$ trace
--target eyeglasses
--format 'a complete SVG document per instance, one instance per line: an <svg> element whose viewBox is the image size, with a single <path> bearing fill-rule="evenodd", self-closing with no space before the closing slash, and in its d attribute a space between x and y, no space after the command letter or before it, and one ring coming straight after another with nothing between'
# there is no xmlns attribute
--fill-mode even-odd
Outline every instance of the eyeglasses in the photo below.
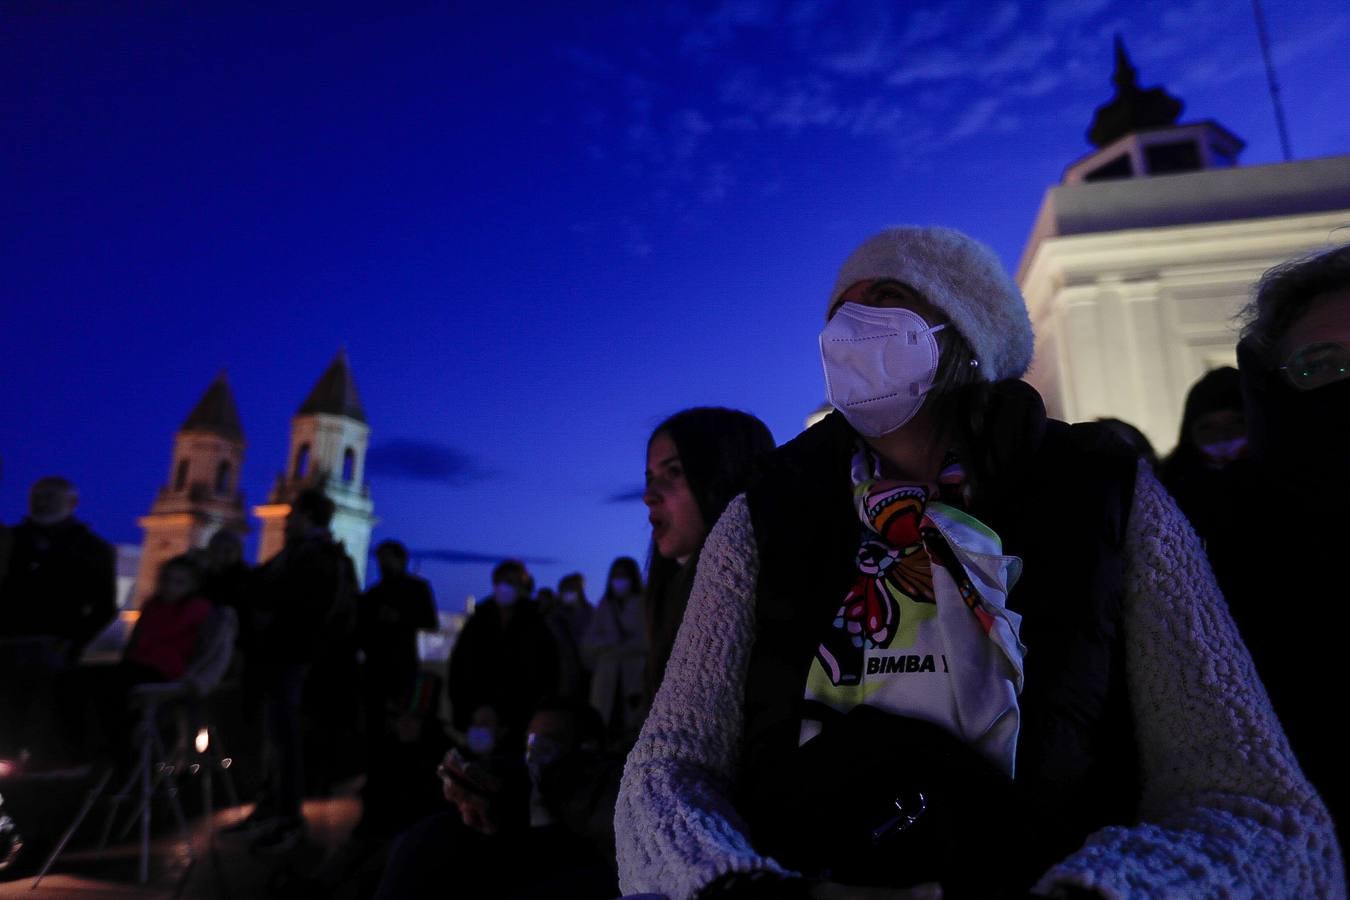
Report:
<svg viewBox="0 0 1350 900"><path fill-rule="evenodd" d="M1298 390L1307 391L1350 378L1350 344L1325 342L1308 345L1295 352L1279 370L1288 383Z"/></svg>

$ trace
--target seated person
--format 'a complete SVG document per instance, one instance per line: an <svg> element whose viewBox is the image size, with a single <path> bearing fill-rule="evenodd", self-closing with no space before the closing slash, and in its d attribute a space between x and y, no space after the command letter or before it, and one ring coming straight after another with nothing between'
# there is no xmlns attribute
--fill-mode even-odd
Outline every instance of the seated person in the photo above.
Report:
<svg viewBox="0 0 1350 900"><path fill-rule="evenodd" d="M441 896L452 889L455 897L540 897L611 898L619 893L613 863L613 811L622 761L605 755L600 745L603 726L594 710L576 701L548 700L539 705L530 721L524 758L503 756L470 759L452 749L440 767L444 796L457 809L423 820L394 844L377 897L402 898Z"/></svg>
<svg viewBox="0 0 1350 900"><path fill-rule="evenodd" d="M125 711L134 701L133 689L143 684L180 683L186 695L202 696L215 686L229 664L236 627L235 613L227 607L213 605L201 592L203 572L189 556L177 556L161 565L154 593L144 602L135 626L109 689L112 694L101 707L117 719L105 722L109 743L116 753L126 746L131 721Z"/></svg>
<svg viewBox="0 0 1350 900"><path fill-rule="evenodd" d="M213 608L211 602L200 592L202 573L196 564L185 555L168 560L160 567L155 591L144 603L123 655L122 668L127 684L175 681L183 677L197 648L199 635Z"/></svg>

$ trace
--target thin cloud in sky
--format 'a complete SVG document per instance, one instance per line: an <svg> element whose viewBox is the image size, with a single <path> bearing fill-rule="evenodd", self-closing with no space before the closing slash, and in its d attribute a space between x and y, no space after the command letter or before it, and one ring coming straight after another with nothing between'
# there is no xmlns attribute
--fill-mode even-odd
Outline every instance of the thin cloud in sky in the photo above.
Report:
<svg viewBox="0 0 1350 900"><path fill-rule="evenodd" d="M606 500L607 503L614 504L622 504L636 502L640 502L645 494L645 489L641 487L615 493L609 496Z"/></svg>
<svg viewBox="0 0 1350 900"><path fill-rule="evenodd" d="M453 447L436 441L417 438L393 438L377 443L370 449L367 460L367 470L371 473L387 477L460 486L482 480L491 476L471 456Z"/></svg>
<svg viewBox="0 0 1350 900"><path fill-rule="evenodd" d="M611 57L571 44L559 56L608 105L606 116L594 116L589 156L597 165L612 165L611 154L629 156L623 171L648 183L662 203L717 204L753 187L760 174L742 169L767 131L802 140L821 133L876 140L882 152L902 153L914 165L936 158L954 144L1021 129L1057 117L1068 98L1047 104L1051 94L1073 95L1082 119L1110 96L1111 35L1122 32L1148 83L1165 83L1183 94L1190 84L1212 85L1254 73L1260 67L1259 53L1234 60L1232 47L1205 38L1197 24L1233 14L1226 0L1173 0L1150 12L1123 0L1052 0L1034 5L1007 0L949 0L906 6L878 0L722 0L709 10L674 2L655 16L661 27L630 51L610 48ZM1350 34L1349 12L1306 24L1299 33L1279 35L1273 44L1277 63L1332 46ZM653 251L651 241L622 227L624 251L639 257Z"/></svg>
<svg viewBox="0 0 1350 900"><path fill-rule="evenodd" d="M999 107L999 102L993 98L983 98L970 107L960 116L947 136L948 140L956 140L979 133L987 127L993 119Z"/></svg>
<svg viewBox="0 0 1350 900"><path fill-rule="evenodd" d="M1044 4L1043 15L1047 23L1055 27L1063 27L1076 23L1080 23L1106 11L1112 4L1113 0L1049 0Z"/></svg>
<svg viewBox="0 0 1350 900"><path fill-rule="evenodd" d="M556 560L544 557L523 557L509 553L492 553L451 548L424 548L408 550L410 559L420 562L427 561L468 564L495 564L508 559L517 559L529 565L556 565Z"/></svg>

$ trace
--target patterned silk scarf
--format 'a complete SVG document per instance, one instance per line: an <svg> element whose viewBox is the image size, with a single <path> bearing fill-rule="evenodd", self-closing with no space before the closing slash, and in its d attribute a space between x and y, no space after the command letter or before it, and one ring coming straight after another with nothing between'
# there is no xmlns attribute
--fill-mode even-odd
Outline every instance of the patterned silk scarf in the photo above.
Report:
<svg viewBox="0 0 1350 900"><path fill-rule="evenodd" d="M807 701L842 713L859 704L940 725L978 749L1012 776L1020 718L1018 699L1022 686L1024 647L1018 638L1021 616L1006 607L1008 596L1020 573L1021 560L1005 554L996 532L963 511L966 480L958 462L950 459L939 477L939 496L931 499L925 487L882 478L878 458L861 442L852 462L853 497L862 528L855 577L830 626L824 629L805 692ZM804 715L800 741L807 742L823 726L823 717Z"/></svg>
<svg viewBox="0 0 1350 900"><path fill-rule="evenodd" d="M831 632L821 644L817 654L835 684L856 684L862 679L863 651L889 647L897 632L903 597L917 603L936 604L932 573L934 560L949 571L961 597L987 634L993 626L993 619L980 603L980 596L942 534L926 517L928 490L923 486L881 478L879 461L867 447L860 443L851 467L855 510L866 529L856 558L858 574L836 614ZM950 453L938 478L940 499L956 507L964 506L966 475L958 460Z"/></svg>

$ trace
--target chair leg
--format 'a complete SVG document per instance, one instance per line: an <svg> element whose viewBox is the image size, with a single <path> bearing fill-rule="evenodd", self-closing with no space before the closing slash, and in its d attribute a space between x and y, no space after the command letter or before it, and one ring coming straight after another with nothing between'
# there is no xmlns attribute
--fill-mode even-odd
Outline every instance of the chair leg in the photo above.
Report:
<svg viewBox="0 0 1350 900"><path fill-rule="evenodd" d="M203 810L207 833L207 846L209 851L214 848L214 842L215 830L213 820L214 808L211 766L208 764L201 767L203 794Z"/></svg>
<svg viewBox="0 0 1350 900"><path fill-rule="evenodd" d="M142 787L136 814L128 820L117 838L121 840L128 836L133 825L144 813L164 781L173 776L174 768L171 763L165 762L166 754L162 741L157 731L151 731L147 739L147 743L143 745L144 754L141 761L145 775L142 778L149 778L148 773L154 768L154 775L149 788Z"/></svg>
<svg viewBox="0 0 1350 900"><path fill-rule="evenodd" d="M117 804L131 796L132 785L139 784L140 789L137 809L117 833L117 841L124 841L138 819L145 815L150 807L150 795L154 788L147 785L150 780L150 766L154 765L155 755L159 748L159 735L155 729L155 713L154 706L146 707L140 728L140 756L123 792L116 798ZM109 818L116 812L116 805Z"/></svg>
<svg viewBox="0 0 1350 900"><path fill-rule="evenodd" d="M102 794L113 774L111 767L105 769L96 783L87 794L77 815L47 858L31 885L31 890L36 890L41 882L89 813L97 800Z"/></svg>
<svg viewBox="0 0 1350 900"><path fill-rule="evenodd" d="M220 745L217 731L212 726L209 730L209 747L213 762L221 769L224 779L224 787L229 806L234 807L240 805L232 774L224 761L226 758Z"/></svg>
<svg viewBox="0 0 1350 900"><path fill-rule="evenodd" d="M193 860L192 842L179 796L179 783L176 764L171 761L160 765L156 780L156 785L163 785L170 804L170 809L174 816L181 838L187 846L189 865ZM168 756L156 733L156 748L161 758Z"/></svg>
<svg viewBox="0 0 1350 900"><path fill-rule="evenodd" d="M146 757L141 774L141 841L138 877L139 883L144 884L148 882L149 868L149 850L152 810L152 785L150 773L149 745L147 741Z"/></svg>
<svg viewBox="0 0 1350 900"><path fill-rule="evenodd" d="M131 797L134 787L139 781L140 770L145 756L141 752L138 756L139 761L129 774L119 790L109 798L109 809L104 822L97 845L99 849L105 848L111 835L116 816L121 804Z"/></svg>

